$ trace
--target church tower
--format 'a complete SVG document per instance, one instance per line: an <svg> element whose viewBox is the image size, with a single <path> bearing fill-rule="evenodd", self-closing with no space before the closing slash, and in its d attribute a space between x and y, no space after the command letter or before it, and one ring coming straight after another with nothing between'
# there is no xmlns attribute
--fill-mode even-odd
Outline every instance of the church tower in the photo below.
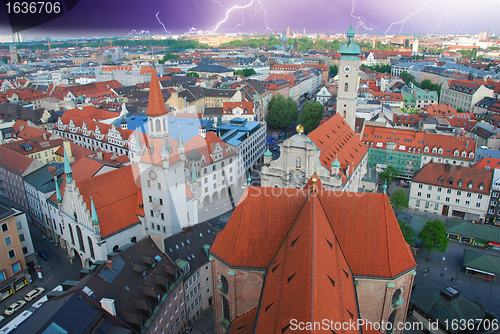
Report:
<svg viewBox="0 0 500 334"><path fill-rule="evenodd" d="M355 130L357 99L358 72L360 64L360 59L359 55L361 52L360 47L354 43L354 39L355 33L351 22L351 26L347 34L347 43L341 46L339 51L341 55L339 62L339 75L337 102L337 113L339 113L350 127Z"/></svg>
<svg viewBox="0 0 500 334"><path fill-rule="evenodd" d="M147 106L146 116L148 116L149 128L149 137L154 138L159 138L168 137L168 120L167 118L168 112L164 102L159 81L155 69L152 69L151 74L150 88L149 95L148 108Z"/></svg>

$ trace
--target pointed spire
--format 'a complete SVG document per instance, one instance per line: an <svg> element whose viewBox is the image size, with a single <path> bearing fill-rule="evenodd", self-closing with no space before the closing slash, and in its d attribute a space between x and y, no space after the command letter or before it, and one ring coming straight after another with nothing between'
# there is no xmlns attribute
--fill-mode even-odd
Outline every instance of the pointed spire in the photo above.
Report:
<svg viewBox="0 0 500 334"><path fill-rule="evenodd" d="M252 179L250 175L249 175L247 179L248 186L251 186L251 183Z"/></svg>
<svg viewBox="0 0 500 334"><path fill-rule="evenodd" d="M148 105L146 113L146 116L154 116L152 117L164 115L168 113L165 104L161 90L161 88L157 74L155 69L152 69L151 73L151 77L149 93Z"/></svg>
<svg viewBox="0 0 500 334"><path fill-rule="evenodd" d="M62 197L59 186L57 176L58 175L54 174L55 186L56 190L56 194L57 204L62 203Z"/></svg>
<svg viewBox="0 0 500 334"><path fill-rule="evenodd" d="M99 221L98 218L94 204L92 197L90 197L91 201L91 212L92 224L93 226L98 225L99 225Z"/></svg>
<svg viewBox="0 0 500 334"><path fill-rule="evenodd" d="M184 148L184 144L182 138L181 132L180 130L180 126L179 128L179 132L178 143L177 147L178 149L180 148Z"/></svg>
<svg viewBox="0 0 500 334"><path fill-rule="evenodd" d="M340 168L340 162L338 160L337 155L335 159L332 163L332 167L335 167Z"/></svg>
<svg viewBox="0 0 500 334"><path fill-rule="evenodd" d="M140 138L137 131L135 134L135 144L133 149L136 151L138 151L142 150L140 140Z"/></svg>
<svg viewBox="0 0 500 334"><path fill-rule="evenodd" d="M72 171L71 167L66 150L67 149L63 148L64 152L64 166L66 177L68 183L72 182Z"/></svg>
<svg viewBox="0 0 500 334"><path fill-rule="evenodd" d="M193 159L192 168L192 181L193 183L197 182L197 173L196 173L194 160Z"/></svg>
<svg viewBox="0 0 500 334"><path fill-rule="evenodd" d="M169 155L169 150L168 152L167 146L165 142L165 140L162 140L161 156L164 156Z"/></svg>

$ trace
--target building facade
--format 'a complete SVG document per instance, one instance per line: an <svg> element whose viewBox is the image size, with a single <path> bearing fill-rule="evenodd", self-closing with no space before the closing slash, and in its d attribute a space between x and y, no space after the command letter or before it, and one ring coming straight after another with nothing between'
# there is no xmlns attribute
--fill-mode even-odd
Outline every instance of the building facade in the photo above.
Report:
<svg viewBox="0 0 500 334"><path fill-rule="evenodd" d="M412 180L409 199L409 207L413 209L438 214L477 221L484 221L489 206L491 186L493 176L493 172L491 171L439 163L431 162L422 167L415 175Z"/></svg>

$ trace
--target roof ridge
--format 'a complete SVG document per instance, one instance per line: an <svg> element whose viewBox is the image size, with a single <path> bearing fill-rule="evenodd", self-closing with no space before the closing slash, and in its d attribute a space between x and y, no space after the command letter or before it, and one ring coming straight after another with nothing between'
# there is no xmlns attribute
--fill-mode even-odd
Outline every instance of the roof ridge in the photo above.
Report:
<svg viewBox="0 0 500 334"><path fill-rule="evenodd" d="M315 235L316 228L315 205L315 199L318 200L318 195L313 185L313 189L310 194L311 198L311 213L312 217L311 222L311 275L310 308L310 318L314 323L314 318L315 292L314 294L315 288ZM324 213L326 217L326 213L324 212Z"/></svg>
<svg viewBox="0 0 500 334"><path fill-rule="evenodd" d="M234 251L230 264L234 264L235 259L239 249L240 239L242 232L242 228L241 223L239 226L237 239L236 240L235 253ZM246 189L247 195L242 203L238 203L243 205L242 209L241 207L242 213L242 217L241 215L240 224L242 220L243 222L243 216L246 214L247 210L245 210L246 207L248 203L248 197L250 190L248 190L252 187L247 187ZM241 195L244 196L245 194ZM227 229L222 229L225 230Z"/></svg>
<svg viewBox="0 0 500 334"><path fill-rule="evenodd" d="M389 241L389 230L388 226L389 220L388 222L387 206L387 202L388 198L387 194L383 194L382 196L384 197L384 213L385 219L386 225L385 223L387 239ZM388 256L389 271L392 278L393 276L393 272L391 263L390 248L390 242L387 243L387 258Z"/></svg>

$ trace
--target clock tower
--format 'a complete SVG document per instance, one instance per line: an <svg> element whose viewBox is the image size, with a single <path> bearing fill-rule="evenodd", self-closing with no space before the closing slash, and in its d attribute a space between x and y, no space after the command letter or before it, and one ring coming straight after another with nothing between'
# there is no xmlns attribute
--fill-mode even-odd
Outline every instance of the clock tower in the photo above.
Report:
<svg viewBox="0 0 500 334"><path fill-rule="evenodd" d="M336 112L340 114L351 128L355 131L356 110L357 104L358 71L360 64L360 59L359 55L361 52L360 47L354 43L354 37L355 33L351 22L351 26L347 34L347 43L341 46L339 51L341 55L339 60L338 81L338 88Z"/></svg>

